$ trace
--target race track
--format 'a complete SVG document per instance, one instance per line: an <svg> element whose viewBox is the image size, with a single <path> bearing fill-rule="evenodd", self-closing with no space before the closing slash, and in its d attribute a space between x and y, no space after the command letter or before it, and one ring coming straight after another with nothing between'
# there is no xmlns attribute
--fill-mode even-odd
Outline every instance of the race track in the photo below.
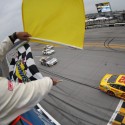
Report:
<svg viewBox="0 0 125 125"><path fill-rule="evenodd" d="M74 48L59 46L55 47L56 53L52 56L57 58L59 62L54 67L48 67L42 66L38 60L42 54L43 45L35 44L32 45L32 48L35 61L39 69L44 76L51 76L64 80L53 88L46 98L40 104L59 122L63 125L106 125L109 121L117 106L120 100L114 97L112 97L98 90L98 87L101 79L106 73L119 74L124 74L125 70L124 65L125 67L125 36L124 38L125 31L125 27L108 27L104 28L92 29L86 30L85 37L85 45L83 50L79 50Z"/></svg>

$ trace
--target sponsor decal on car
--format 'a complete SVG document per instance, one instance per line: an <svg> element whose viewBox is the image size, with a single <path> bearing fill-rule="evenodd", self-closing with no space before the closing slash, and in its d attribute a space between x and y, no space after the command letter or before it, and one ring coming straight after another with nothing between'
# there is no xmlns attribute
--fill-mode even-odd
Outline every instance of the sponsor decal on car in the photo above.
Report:
<svg viewBox="0 0 125 125"><path fill-rule="evenodd" d="M125 85L125 76L122 76L119 80L118 82L120 83L124 83Z"/></svg>

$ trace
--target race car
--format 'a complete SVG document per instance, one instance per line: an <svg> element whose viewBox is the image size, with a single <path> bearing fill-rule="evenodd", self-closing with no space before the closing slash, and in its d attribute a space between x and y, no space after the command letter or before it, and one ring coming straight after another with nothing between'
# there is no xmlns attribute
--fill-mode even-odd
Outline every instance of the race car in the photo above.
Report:
<svg viewBox="0 0 125 125"><path fill-rule="evenodd" d="M49 67L54 65L57 64L58 60L56 58L52 58L52 57L47 56L45 57L40 58L40 60L38 61L40 61L42 65L47 66Z"/></svg>
<svg viewBox="0 0 125 125"><path fill-rule="evenodd" d="M53 49L55 47L51 45L46 45L44 48L44 50L49 49Z"/></svg>
<svg viewBox="0 0 125 125"><path fill-rule="evenodd" d="M55 51L54 49L46 49L41 52L45 55L50 55L56 52Z"/></svg>
<svg viewBox="0 0 125 125"><path fill-rule="evenodd" d="M99 89L104 92L111 96L115 96L121 98L121 99L125 99L125 75L120 75L106 74L102 79L100 85L99 84Z"/></svg>

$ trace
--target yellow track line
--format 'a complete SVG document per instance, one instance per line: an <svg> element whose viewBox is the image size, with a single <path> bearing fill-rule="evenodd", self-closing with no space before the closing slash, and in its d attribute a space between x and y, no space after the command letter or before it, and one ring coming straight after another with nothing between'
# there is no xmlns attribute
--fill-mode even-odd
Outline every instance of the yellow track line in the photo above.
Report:
<svg viewBox="0 0 125 125"><path fill-rule="evenodd" d="M104 49L104 43L100 43L94 44L96 43L88 43L84 45L86 46L84 47L103 47ZM109 47L114 48L116 48L125 49L125 45L113 44L109 44ZM106 46L108 47L107 44Z"/></svg>

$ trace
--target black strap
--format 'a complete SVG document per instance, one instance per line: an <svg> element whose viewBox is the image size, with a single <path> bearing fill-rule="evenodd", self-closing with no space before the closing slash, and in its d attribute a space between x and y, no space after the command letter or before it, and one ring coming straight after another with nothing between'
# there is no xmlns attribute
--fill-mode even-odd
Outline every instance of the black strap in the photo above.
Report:
<svg viewBox="0 0 125 125"><path fill-rule="evenodd" d="M13 33L13 34L9 36L9 37L13 43L14 45L14 43L17 38L16 32Z"/></svg>

